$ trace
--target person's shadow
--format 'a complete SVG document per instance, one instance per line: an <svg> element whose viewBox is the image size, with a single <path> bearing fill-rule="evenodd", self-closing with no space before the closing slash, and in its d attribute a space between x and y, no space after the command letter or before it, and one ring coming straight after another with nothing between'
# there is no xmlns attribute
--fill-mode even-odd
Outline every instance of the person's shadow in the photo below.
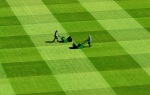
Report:
<svg viewBox="0 0 150 95"><path fill-rule="evenodd" d="M54 43L51 41L45 41L45 43Z"/></svg>
<svg viewBox="0 0 150 95"><path fill-rule="evenodd" d="M45 43L53 43L53 41L45 41ZM65 43L66 42L60 41L57 42L61 43Z"/></svg>
<svg viewBox="0 0 150 95"><path fill-rule="evenodd" d="M78 49L74 47L73 47L69 47L69 49Z"/></svg>

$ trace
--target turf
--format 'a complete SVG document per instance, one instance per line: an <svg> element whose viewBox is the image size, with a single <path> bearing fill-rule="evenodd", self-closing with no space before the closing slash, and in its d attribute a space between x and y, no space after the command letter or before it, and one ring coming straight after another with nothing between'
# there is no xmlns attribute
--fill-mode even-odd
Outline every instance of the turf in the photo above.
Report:
<svg viewBox="0 0 150 95"><path fill-rule="evenodd" d="M149 64L150 60L150 33L150 1L148 0L14 0L0 0L0 73L0 95L150 95L150 66ZM82 43L85 39L86 40L89 34L92 36L92 47L89 48L87 42L84 49L70 49L73 43L61 43L57 42L51 43L53 39L55 30L58 30L58 34L65 37L72 36L74 44Z"/></svg>

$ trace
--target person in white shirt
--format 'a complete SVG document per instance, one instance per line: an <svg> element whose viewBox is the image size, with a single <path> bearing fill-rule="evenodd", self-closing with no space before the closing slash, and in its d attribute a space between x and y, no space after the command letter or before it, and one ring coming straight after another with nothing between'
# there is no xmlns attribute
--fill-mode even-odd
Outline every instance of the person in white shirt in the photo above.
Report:
<svg viewBox="0 0 150 95"><path fill-rule="evenodd" d="M89 34L88 37L87 41L89 45L90 48L92 45L91 46L92 38Z"/></svg>

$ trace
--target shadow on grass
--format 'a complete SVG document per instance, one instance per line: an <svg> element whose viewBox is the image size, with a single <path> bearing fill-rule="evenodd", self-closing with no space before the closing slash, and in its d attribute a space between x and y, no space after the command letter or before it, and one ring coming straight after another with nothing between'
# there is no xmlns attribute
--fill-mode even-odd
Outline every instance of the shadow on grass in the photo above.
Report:
<svg viewBox="0 0 150 95"><path fill-rule="evenodd" d="M69 49L80 49L87 48L91 48L88 46L84 46L83 48L79 48L73 47L69 47Z"/></svg>
<svg viewBox="0 0 150 95"><path fill-rule="evenodd" d="M73 47L69 47L69 49L79 49L74 47Z"/></svg>
<svg viewBox="0 0 150 95"><path fill-rule="evenodd" d="M45 41L45 43L53 43L55 42L49 41ZM60 43L64 43L66 42L60 41L57 42Z"/></svg>
<svg viewBox="0 0 150 95"><path fill-rule="evenodd" d="M45 43L54 43L51 41L45 41Z"/></svg>

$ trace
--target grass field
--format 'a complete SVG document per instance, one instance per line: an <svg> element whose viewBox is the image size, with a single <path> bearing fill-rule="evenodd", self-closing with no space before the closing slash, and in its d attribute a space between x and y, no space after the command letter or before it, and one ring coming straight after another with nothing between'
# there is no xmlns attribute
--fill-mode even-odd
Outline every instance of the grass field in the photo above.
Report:
<svg viewBox="0 0 150 95"><path fill-rule="evenodd" d="M150 95L150 0L0 0L0 95ZM74 49L68 49L73 43L60 43L56 42L52 43L45 43L52 40L55 30L58 30L60 36L67 36L71 35L73 39L73 42L78 43L83 42L87 37L89 33L92 37L92 48ZM84 45L88 47L88 44Z"/></svg>

